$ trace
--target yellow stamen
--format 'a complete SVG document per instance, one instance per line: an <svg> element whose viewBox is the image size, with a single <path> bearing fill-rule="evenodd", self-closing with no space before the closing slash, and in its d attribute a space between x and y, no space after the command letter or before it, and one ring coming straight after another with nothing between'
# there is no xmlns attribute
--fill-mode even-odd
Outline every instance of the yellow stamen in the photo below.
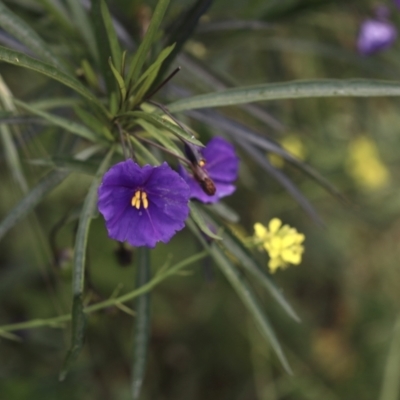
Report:
<svg viewBox="0 0 400 400"><path fill-rule="evenodd" d="M148 203L147 194L148 193L142 192L141 198L142 198L143 206L146 210L148 207Z"/></svg>
<svg viewBox="0 0 400 400"><path fill-rule="evenodd" d="M205 162L204 160L200 160L198 164L199 164L200 167L204 167L206 163Z"/></svg>
<svg viewBox="0 0 400 400"><path fill-rule="evenodd" d="M131 203L132 207L136 207L138 210L140 207L140 194L141 194L140 190L138 191L136 191L134 196L132 198Z"/></svg>
<svg viewBox="0 0 400 400"><path fill-rule="evenodd" d="M147 196L147 193L144 192L140 190L137 190L131 200L131 205L137 209L140 209L142 204L145 209L147 209L149 204Z"/></svg>

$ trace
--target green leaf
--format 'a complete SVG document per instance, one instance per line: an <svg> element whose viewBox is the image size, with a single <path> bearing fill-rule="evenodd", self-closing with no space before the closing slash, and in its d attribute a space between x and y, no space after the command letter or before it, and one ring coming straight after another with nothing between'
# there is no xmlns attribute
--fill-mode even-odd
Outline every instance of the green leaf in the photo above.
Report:
<svg viewBox="0 0 400 400"><path fill-rule="evenodd" d="M71 120L60 117L37 109L19 100L14 99L14 103L25 110L33 114L41 117L50 123L57 126L62 128L69 132L89 140L93 142L98 142L102 140L101 137L89 129L85 126Z"/></svg>
<svg viewBox="0 0 400 400"><path fill-rule="evenodd" d="M190 210L190 216L191 216L193 220L204 234L216 240L222 240L222 238L211 231L203 217L200 210L194 202L190 202L189 204Z"/></svg>
<svg viewBox="0 0 400 400"><path fill-rule="evenodd" d="M111 298L101 302L85 307L83 311L87 314L115 306L120 303L124 303L149 292L170 276L175 276L184 268L203 259L209 255L208 251L202 251L179 262L161 273L155 275L153 279L139 288L115 298ZM71 314L64 314L56 317L44 319L32 319L28 321L0 326L0 335L9 332L13 331L31 329L48 326L48 327L57 328L63 326L63 323L71 320ZM4 285L4 282L0 282Z"/></svg>
<svg viewBox="0 0 400 400"><path fill-rule="evenodd" d="M108 39L112 57L113 63L116 67L118 71L123 72L121 66L122 68L122 53L121 49L111 16L108 8L104 0L101 0L100 9L101 7L101 13L103 20Z"/></svg>
<svg viewBox="0 0 400 400"><path fill-rule="evenodd" d="M299 81L265 84L229 89L217 92L182 99L168 105L169 111L174 112L186 110L224 106L271 100L322 97L373 97L400 96L400 83L393 81L365 80L360 79L342 80L327 80Z"/></svg>
<svg viewBox="0 0 400 400"><path fill-rule="evenodd" d="M155 62L145 71L135 84L132 90L133 93L139 85L143 82L136 94L134 96L134 104L139 104L144 96L147 92L153 83L157 76L161 66L164 61L172 51L175 45L171 45L163 50L159 55Z"/></svg>
<svg viewBox="0 0 400 400"><path fill-rule="evenodd" d="M184 157L184 156L182 152L179 148L165 133L161 131L153 125L141 119L139 119L135 122L139 125L156 140L163 146L167 149L173 153L177 154L179 156Z"/></svg>
<svg viewBox="0 0 400 400"><path fill-rule="evenodd" d="M19 203L11 210L0 224L0 240L14 225L31 211L47 194L64 180L69 174L69 172L59 171L52 171L45 176L25 197L21 199ZM100 149L99 145L95 145L78 153L75 157L78 160L86 160Z"/></svg>
<svg viewBox="0 0 400 400"><path fill-rule="evenodd" d="M264 287L285 311L288 315L296 321L299 322L301 321L297 314L288 302L283 295L281 290L277 288L271 277L258 264L251 255L240 240L239 240L227 229L222 233L223 241L223 246L233 255L237 258L241 266L251 274L256 279L258 283Z"/></svg>
<svg viewBox="0 0 400 400"><path fill-rule="evenodd" d="M297 187L288 177L284 172L272 166L265 154L251 144L247 142L241 138L236 138L237 141L247 153L251 156L253 160L261 166L264 170L281 184L288 192L299 204L310 217L318 224L323 225L322 221L312 205L309 201Z"/></svg>
<svg viewBox="0 0 400 400"><path fill-rule="evenodd" d="M49 15L51 15L56 21L58 25L61 29L59 30L67 30L71 33L74 29L74 28L70 19L67 11L63 4L58 0L39 0L39 1L45 9Z"/></svg>
<svg viewBox="0 0 400 400"><path fill-rule="evenodd" d="M107 89L107 93L110 94L116 90L116 83L113 77L113 73L109 67L109 59L111 55L111 50L108 36L104 22L101 7L101 0L93 0L92 3L91 13L91 17L93 24L95 36L98 52L98 65L104 80Z"/></svg>
<svg viewBox="0 0 400 400"><path fill-rule="evenodd" d="M113 75L117 83L119 88L122 101L122 102L125 101L126 95L127 95L127 91L125 85L124 79L123 78L113 64L111 57L108 60L109 65Z"/></svg>
<svg viewBox="0 0 400 400"><path fill-rule="evenodd" d="M198 146L204 147L204 145L193 136L186 132L178 126L176 124L172 123L166 119L156 114L150 114L146 112L140 111L133 111L129 112L120 115L129 117L130 116L143 119L151 123L155 126L161 129L165 129L185 142L189 142Z"/></svg>
<svg viewBox="0 0 400 400"><path fill-rule="evenodd" d="M64 363L59 375L59 381L63 381L66 377L71 367L79 355L83 345L86 327L86 317L83 310L83 303L82 296L74 296L73 300L72 315L72 333L71 346L67 353Z"/></svg>
<svg viewBox="0 0 400 400"><path fill-rule="evenodd" d="M4 236L14 225L31 211L47 194L64 180L68 176L68 172L53 171L48 174L39 182L37 186L30 191L6 216L0 223L0 241Z"/></svg>
<svg viewBox="0 0 400 400"><path fill-rule="evenodd" d="M178 54L181 54L183 48L186 42L192 37L194 32L198 26L198 23L201 17L206 13L213 2L213 0L199 0L191 2L190 6L179 15L175 19L168 30L167 43L171 44L175 42L176 46L163 65L159 75L159 79L154 83L157 85L168 70Z"/></svg>
<svg viewBox="0 0 400 400"><path fill-rule="evenodd" d="M49 64L43 62L30 57L20 52L16 51L0 46L0 61L8 63L35 71L55 80L72 89L96 105L104 111L107 112L101 102L84 86L76 79L69 75L68 75Z"/></svg>
<svg viewBox="0 0 400 400"><path fill-rule="evenodd" d="M144 161L144 162L149 163L153 165L160 165L160 161L134 136L129 136L129 137L132 142L134 146L136 151L138 152L140 156Z"/></svg>
<svg viewBox="0 0 400 400"><path fill-rule="evenodd" d="M91 22L88 16L81 0L67 0L67 4L71 12L72 16L72 20L75 22L75 26L82 36L86 44L88 52L91 53L94 59L97 60L99 59L94 32Z"/></svg>
<svg viewBox="0 0 400 400"><path fill-rule="evenodd" d="M72 282L73 301L72 320L72 338L71 345L59 377L60 380L64 380L70 368L77 358L83 345L85 326L85 317L83 309L83 299L85 271L87 245L89 230L92 218L96 210L97 200L97 190L103 175L108 167L114 151L113 146L103 160L99 167L95 177L92 182L87 195L84 201L76 235L74 251L74 262Z"/></svg>
<svg viewBox="0 0 400 400"><path fill-rule="evenodd" d="M292 371L284 354L277 338L251 287L247 283L240 275L235 266L234 266L215 242L210 247L210 254L234 289L254 319L260 331L266 340L268 340L282 364L285 370L292 375Z"/></svg>
<svg viewBox="0 0 400 400"><path fill-rule="evenodd" d="M98 164L93 161L84 161L78 160L74 158L68 157L52 157L48 158L28 160L30 164L39 166L52 167L56 169L71 172L77 172L93 176L95 175L97 170Z"/></svg>
<svg viewBox="0 0 400 400"><path fill-rule="evenodd" d="M107 140L112 141L114 139L108 127L109 125L109 121L102 121L96 117L93 113L90 113L78 106L75 106L74 109L75 112L81 121L85 123L91 130L93 132L101 133Z"/></svg>
<svg viewBox="0 0 400 400"><path fill-rule="evenodd" d="M75 98L67 97L62 97L58 98L48 98L29 102L28 104L32 107L36 109L43 110L47 110L57 108L65 108L77 106L82 104L82 98L73 97Z"/></svg>
<svg viewBox="0 0 400 400"><path fill-rule="evenodd" d="M235 223L239 222L240 218L238 214L232 209L224 203L222 201L218 201L218 202L208 205L207 204L207 209L213 213L224 219L229 222L234 223Z"/></svg>
<svg viewBox="0 0 400 400"><path fill-rule="evenodd" d="M152 17L151 21L144 38L133 58L130 65L126 79L127 86L134 84L139 77L144 64L146 60L147 55L153 43L169 3L169 0L159 0L156 7Z"/></svg>
<svg viewBox="0 0 400 400"><path fill-rule="evenodd" d="M384 371L383 380L379 400L398 400L400 391L400 382L399 378L400 374L400 316L398 316L394 327L393 332L392 338L390 346Z"/></svg>
<svg viewBox="0 0 400 400"><path fill-rule="evenodd" d="M17 126L11 127L0 123L0 134L4 152L4 157L9 170L15 182L16 182L23 193L27 193L28 189L28 185L22 168L20 159L15 142L13 139L13 134L17 135L20 133ZM13 96L9 89L0 75L0 110L6 113L15 113L16 108L13 102Z"/></svg>
<svg viewBox="0 0 400 400"><path fill-rule="evenodd" d="M138 297L136 303L136 317L134 333L133 355L132 376L131 391L133 400L139 399L142 385L144 379L146 367L150 333L150 293L148 292ZM138 260L136 284L137 288L139 288L149 283L151 278L150 257L149 249L145 247L142 247L137 250L138 256Z"/></svg>
<svg viewBox="0 0 400 400"><path fill-rule="evenodd" d="M5 6L1 0L0 3L0 27L2 28L16 38L38 56L50 64L59 68L65 72L66 70L64 63L53 54L49 47L32 28Z"/></svg>

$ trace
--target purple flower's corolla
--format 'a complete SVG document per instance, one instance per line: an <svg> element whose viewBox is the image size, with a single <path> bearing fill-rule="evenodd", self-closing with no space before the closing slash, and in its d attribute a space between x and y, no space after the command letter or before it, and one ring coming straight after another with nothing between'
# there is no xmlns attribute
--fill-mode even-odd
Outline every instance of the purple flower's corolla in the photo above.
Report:
<svg viewBox="0 0 400 400"><path fill-rule="evenodd" d="M141 246L154 247L158 241L168 242L174 234L185 226L184 222L188 216L189 212L188 204L190 193L190 189L183 179L164 162L161 166L156 167L148 165L141 167L130 159L114 165L104 176L98 191L98 209L105 219L109 237L122 242L126 241L133 246Z"/></svg>
<svg viewBox="0 0 400 400"><path fill-rule="evenodd" d="M382 51L390 47L395 41L397 37L397 30L395 26L385 19L368 19L363 22L360 28L357 41L357 48L359 53L365 55L370 55L377 52Z"/></svg>
<svg viewBox="0 0 400 400"><path fill-rule="evenodd" d="M215 203L221 198L232 194L236 188L233 183L237 178L238 172L239 160L232 145L224 139L220 137L216 137L209 141L205 148L200 148L199 150L203 158L196 168L200 168L212 181L215 187L215 194L211 195L206 192L205 183L201 182L192 175L187 172L181 165L179 168L179 172L190 188L190 197L198 200L204 203Z"/></svg>

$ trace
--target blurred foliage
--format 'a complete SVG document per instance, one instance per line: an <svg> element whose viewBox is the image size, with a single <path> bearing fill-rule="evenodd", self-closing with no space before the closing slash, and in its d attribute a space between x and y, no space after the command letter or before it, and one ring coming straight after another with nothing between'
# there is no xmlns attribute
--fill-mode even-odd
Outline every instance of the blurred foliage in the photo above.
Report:
<svg viewBox="0 0 400 400"><path fill-rule="evenodd" d="M209 257L184 274L167 279L153 291L152 324L147 372L142 395L142 399L368 399L393 400L399 397L400 363L399 329L394 330L400 314L400 201L399 190L400 102L395 98L273 100L259 105L270 114L269 123L260 121L242 108L225 107L220 113L246 125L295 153L290 137L300 140L305 160L344 193L348 203L345 207L286 161L279 166L311 201L325 225L316 225L282 187L240 149L242 161L237 192L225 202L240 214L240 221L234 229L251 236L256 220L265 225L275 216L306 234L303 264L276 273L273 277L302 320L298 325L255 283L255 288L283 346L294 375L287 374L250 319L244 307ZM180 86L197 94L228 86L317 78L364 78L398 79L400 45L368 59L355 53L355 39L360 21L372 13L374 1L272 0L214 0L176 61L183 69L161 95L170 101L176 98ZM132 310L112 307L90 315L83 352L65 382L58 382L58 375L70 341L69 330L49 327L15 332L19 341L0 339L0 398L21 400L86 399L124 400L130 398ZM63 314L70 310L72 248L77 227L76 214L90 185L91 177L73 172L34 211L11 230L0 243L0 325ZM116 291L134 290L136 251L131 254L108 238L102 218L93 219L88 246L88 303L105 300ZM82 65L82 59L95 57L82 52L79 37L60 13L58 21L42 13L42 7L64 1L15 0L4 3L31 25L61 58L66 54L66 45L75 50L74 65ZM63 154L75 141L52 125L40 130L34 125L12 126L14 141L20 151L23 170L30 188L44 175L44 168L28 161ZM61 87L34 73L1 63L0 73L12 94L26 101L38 101L63 94ZM137 43L149 23L156 1L109 0L110 10ZM185 230L177 234L168 245L159 244L151 256L155 271L168 261L171 265L202 249ZM7 169L4 140L0 157L0 215L4 217L24 193L24 183ZM164 24L167 33L174 31L172 22L186 9L188 1L172 0ZM222 132L192 118L192 126L205 139ZM400 12L388 1L393 21L400 26ZM260 253L259 258L267 269L268 258ZM134 263L117 262L131 257ZM59 116L69 117L62 109Z"/></svg>

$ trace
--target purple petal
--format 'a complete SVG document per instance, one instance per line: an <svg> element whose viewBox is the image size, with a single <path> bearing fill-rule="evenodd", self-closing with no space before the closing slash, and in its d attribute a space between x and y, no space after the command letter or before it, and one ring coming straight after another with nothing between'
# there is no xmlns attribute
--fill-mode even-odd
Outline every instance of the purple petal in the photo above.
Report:
<svg viewBox="0 0 400 400"><path fill-rule="evenodd" d="M357 43L357 48L359 52L364 55L369 55L383 50L389 47L393 44L397 37L397 31L395 26L387 21L383 21L370 19L363 22L360 28Z"/></svg>
<svg viewBox="0 0 400 400"><path fill-rule="evenodd" d="M127 160L113 166L103 177L103 181L98 190L98 207L105 219L109 236L122 242L126 241L134 246L143 246L154 247L157 241L168 242L177 231L182 229L189 212L188 202L190 193L189 188L182 178L165 163L158 167L148 165L141 167L131 160ZM131 200L138 189L146 192L149 204L147 210L143 206L138 210L131 205Z"/></svg>
<svg viewBox="0 0 400 400"><path fill-rule="evenodd" d="M216 137L209 141L202 153L206 161L205 168L208 172L211 178L215 181L228 182L232 182L237 179L239 162L238 158L236 155L233 145L220 137Z"/></svg>
<svg viewBox="0 0 400 400"><path fill-rule="evenodd" d="M190 197L198 200L204 203L213 203L217 202L221 198L230 195L235 191L236 187L231 183L227 183L215 181L214 182L216 189L216 193L212 196L207 195L198 182L181 166L179 166L179 171L178 171L189 187L190 189Z"/></svg>
<svg viewBox="0 0 400 400"><path fill-rule="evenodd" d="M178 171L190 188L190 197L195 198L204 203L215 203L221 198L232 194L236 188L233 182L237 179L239 164L239 160L232 145L224 139L220 137L216 137L209 141L207 145L201 152L205 160L205 166L203 167L215 184L216 189L216 193L212 196L207 195L202 188L199 182L180 165Z"/></svg>

